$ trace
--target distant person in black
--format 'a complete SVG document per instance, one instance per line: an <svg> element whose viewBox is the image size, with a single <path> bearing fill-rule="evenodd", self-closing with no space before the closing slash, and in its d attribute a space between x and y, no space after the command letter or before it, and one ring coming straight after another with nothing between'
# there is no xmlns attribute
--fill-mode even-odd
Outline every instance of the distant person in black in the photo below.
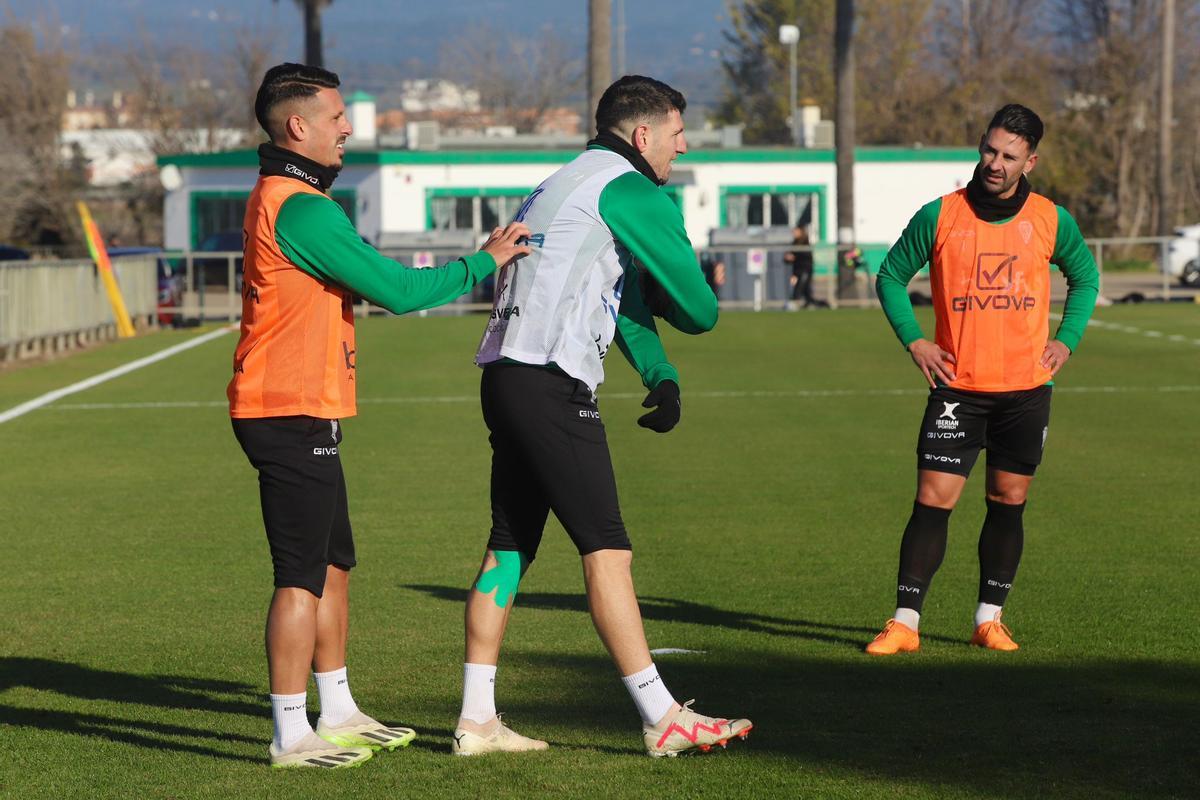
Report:
<svg viewBox="0 0 1200 800"><path fill-rule="evenodd" d="M792 274L789 279L792 290L791 298L785 303L785 310L795 310L797 302L803 300L803 308L822 307L827 305L812 295L812 283L814 263L812 250L807 248L810 242L807 228L797 225L793 232L793 244L803 246L807 249L798 249L784 253L784 260L792 266Z"/></svg>
<svg viewBox="0 0 1200 800"><path fill-rule="evenodd" d="M726 267L724 261L708 251L703 251L699 257L700 265L706 281L714 294L720 298L720 290L726 280Z"/></svg>

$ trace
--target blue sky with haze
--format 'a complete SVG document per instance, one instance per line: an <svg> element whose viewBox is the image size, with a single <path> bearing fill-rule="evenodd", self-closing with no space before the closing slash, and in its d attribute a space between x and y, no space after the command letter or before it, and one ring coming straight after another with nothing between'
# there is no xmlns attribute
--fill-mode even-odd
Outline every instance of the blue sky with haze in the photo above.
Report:
<svg viewBox="0 0 1200 800"><path fill-rule="evenodd" d="M369 2L365 0L335 0L324 14L327 65L376 93L395 79L435 76L446 51L465 29L484 26L503 36L539 36L549 29L585 54L587 0L449 0L445 2ZM102 77L114 52L150 40L159 48L182 42L218 52L243 30L268 41L277 60L299 59L302 52L301 14L292 0L103 0L0 0L0 12L61 30L68 45L80 55L79 77L83 81ZM649 74L676 84L696 103L711 102L719 94L719 62L713 53L723 47L722 31L728 26L724 0L625 0L627 71ZM613 0L615 37L618 0Z"/></svg>

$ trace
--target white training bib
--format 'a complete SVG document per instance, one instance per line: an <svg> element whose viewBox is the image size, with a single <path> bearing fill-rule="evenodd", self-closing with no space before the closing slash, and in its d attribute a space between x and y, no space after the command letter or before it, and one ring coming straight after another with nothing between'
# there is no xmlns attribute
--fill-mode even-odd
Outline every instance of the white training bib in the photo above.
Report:
<svg viewBox="0 0 1200 800"><path fill-rule="evenodd" d="M504 358L535 365L554 364L595 391L603 381L603 360L614 338L626 267L633 258L627 249L617 243L599 211L600 194L611 181L634 169L624 157L607 150L587 150L545 180L525 201L516 218L530 227L532 254L501 269L497 279L493 310L474 361L481 366Z"/></svg>

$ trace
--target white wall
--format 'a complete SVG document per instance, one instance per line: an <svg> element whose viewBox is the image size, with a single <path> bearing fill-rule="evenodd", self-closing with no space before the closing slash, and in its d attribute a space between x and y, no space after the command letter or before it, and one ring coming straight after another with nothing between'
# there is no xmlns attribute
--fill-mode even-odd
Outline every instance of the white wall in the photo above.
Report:
<svg viewBox="0 0 1200 800"><path fill-rule="evenodd" d="M370 241L378 241L380 234L425 230L427 188L533 188L560 166L553 163L525 164L420 164L352 165L343 170L334 188L356 190L358 230ZM964 185L971 175L974 159L957 161L859 161L855 170L856 224L859 243L894 243L913 214L922 204ZM825 187L826 241L837 240L836 168L832 162L687 162L676 166L682 187L683 208L688 235L696 246L707 244L710 230L720 224L721 187L744 186L817 185ZM167 195L165 206L165 239L168 247L185 247L189 241L190 190L250 191L257 177L256 168L182 168L184 187Z"/></svg>
<svg viewBox="0 0 1200 800"><path fill-rule="evenodd" d="M860 242L892 244L897 240L910 219L926 203L966 185L972 174L975 161L969 163L953 162L871 162L857 164L855 172L855 195L856 237Z"/></svg>

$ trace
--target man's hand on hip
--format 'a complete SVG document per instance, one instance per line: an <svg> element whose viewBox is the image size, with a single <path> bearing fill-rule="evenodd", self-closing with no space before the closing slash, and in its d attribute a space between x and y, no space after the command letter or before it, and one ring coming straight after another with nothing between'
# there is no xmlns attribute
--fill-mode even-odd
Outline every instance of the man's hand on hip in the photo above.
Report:
<svg viewBox="0 0 1200 800"><path fill-rule="evenodd" d="M1050 369L1052 376L1056 374L1059 370L1067 361L1071 355L1070 349L1060 341L1055 339L1048 342L1044 349L1039 362L1042 367Z"/></svg>
<svg viewBox="0 0 1200 800"><path fill-rule="evenodd" d="M522 223L514 222L503 228L495 228L480 250L488 253L492 256L498 267L502 267L510 262L525 256L531 252L531 247L527 244L520 244L520 240L526 240L530 233L529 228Z"/></svg>
<svg viewBox="0 0 1200 800"><path fill-rule="evenodd" d="M957 364L954 356L941 348L934 342L924 339L919 339L912 342L907 348L915 364L922 372L931 388L936 388L938 378L947 385L955 379L955 375L952 365Z"/></svg>

